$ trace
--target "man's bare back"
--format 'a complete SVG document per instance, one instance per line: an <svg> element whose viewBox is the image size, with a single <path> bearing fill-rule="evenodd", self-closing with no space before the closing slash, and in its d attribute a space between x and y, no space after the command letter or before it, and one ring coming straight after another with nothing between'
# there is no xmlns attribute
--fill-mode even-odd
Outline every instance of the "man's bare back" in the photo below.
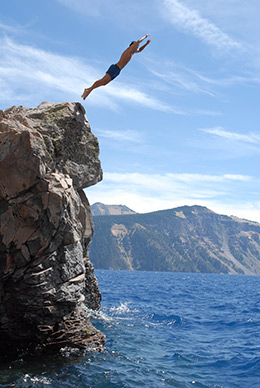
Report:
<svg viewBox="0 0 260 388"><path fill-rule="evenodd" d="M110 66L104 77L99 80L96 81L90 88L86 88L83 93L81 97L85 100L86 97L90 94L92 90L98 87L103 86L107 84L112 80L118 76L120 72L127 64L135 53L140 53L151 41L152 40L148 40L144 45L139 48L139 44L151 34L146 34L145 36L141 38L137 41L133 41L130 45L122 54L119 61L115 64Z"/></svg>

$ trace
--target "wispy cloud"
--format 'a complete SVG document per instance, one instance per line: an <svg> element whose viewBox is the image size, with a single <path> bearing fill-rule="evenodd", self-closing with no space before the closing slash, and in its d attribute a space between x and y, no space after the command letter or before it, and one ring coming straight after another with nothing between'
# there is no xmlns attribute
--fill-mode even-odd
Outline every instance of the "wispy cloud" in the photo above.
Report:
<svg viewBox="0 0 260 388"><path fill-rule="evenodd" d="M165 199L178 200L183 199L196 202L197 200L219 198L219 197L228 196L230 191L235 183L242 184L240 183L249 182L253 179L248 175L231 174L217 175L199 174L179 173L153 174L131 173L105 173L104 178L105 184L119 187L123 191L152 196L158 198L162 197Z"/></svg>
<svg viewBox="0 0 260 388"><path fill-rule="evenodd" d="M196 82L195 77L191 77L186 73L185 75L184 72L179 69L179 71L177 70L173 71L171 70L162 72L158 70L156 70L150 69L151 72L162 80L168 84L175 86L175 90L180 90L186 92L191 92L199 94L204 94L212 96L215 96L215 92Z"/></svg>
<svg viewBox="0 0 260 388"><path fill-rule="evenodd" d="M128 102L132 102L136 103L137 102L144 106L148 107L155 110L161 111L167 113L172 113L180 115L186 115L187 111L182 108L173 106L163 102L156 98L134 87L129 86L127 87L122 84L120 86L116 86L112 89L108 91L109 94L115 96L113 97L118 98L121 100L127 100Z"/></svg>
<svg viewBox="0 0 260 388"><path fill-rule="evenodd" d="M161 90L171 95L190 96L191 94L194 96L199 95L203 97L209 96L222 102L228 100L227 94L231 87L243 86L256 88L256 87L260 82L260 77L248 71L240 75L241 69L232 69L232 73L227 69L210 73L200 72L188 66L181 64L176 61L171 61L162 58L158 59L150 55L142 57L141 62L146 68L148 72L152 74L154 80L152 84L156 90ZM220 115L219 111L204 112L205 115ZM201 114L198 110L195 112L188 112L186 108L186 114Z"/></svg>
<svg viewBox="0 0 260 388"><path fill-rule="evenodd" d="M201 131L207 133L224 138L235 141L247 142L248 143L259 144L260 142L260 132L258 133L254 133L244 134L233 132L227 131L221 127L214 127L216 128L198 129Z"/></svg>
<svg viewBox="0 0 260 388"><path fill-rule="evenodd" d="M112 173L106 172L103 181L96 186L86 190L86 193L91 203L99 201L108 204L124 204L141 213L187 205L199 205L206 206L212 210L224 214L234 215L260 221L260 209L259 194L255 188L257 183L255 178L247 175L235 174L212 175L206 174L191 174L187 173L171 174L173 173L159 174L127 173ZM247 190L247 199L243 201L238 193L244 190L246 184Z"/></svg>
<svg viewBox="0 0 260 388"><path fill-rule="evenodd" d="M167 19L178 28L195 36L199 38L206 43L219 49L224 50L228 50L232 49L241 50L242 48L241 43L237 41L224 32L207 18L203 17L199 11L195 9L192 9L186 6L178 0L163 0L164 14Z"/></svg>
<svg viewBox="0 0 260 388"><path fill-rule="evenodd" d="M55 0L64 6L81 15L87 15L87 17L96 19L99 22L107 20L121 28L123 26L126 32L126 24L130 29L134 25L149 29L153 26L156 31L160 30L160 26L162 22L159 16L161 10L163 18L167 20L180 30L199 39L214 49L214 53L227 53L239 54L240 61L241 54L245 54L244 58L247 68L259 68L260 59L259 54L259 46L257 38L259 35L259 18L257 17L259 12L259 5L257 0L251 0L249 4L242 0L167 0L133 0L129 1L115 0L109 2L105 0L66 0Z"/></svg>
<svg viewBox="0 0 260 388"><path fill-rule="evenodd" d="M104 138L110 139L114 141L121 142L125 142L130 143L128 142L137 143L142 143L142 136L139 132L132 130L126 130L118 131L106 129L105 130L103 129L95 128L95 132L99 137Z"/></svg>
<svg viewBox="0 0 260 388"><path fill-rule="evenodd" d="M5 38L0 40L2 50L0 60L0 81L4 86L4 90L2 90L2 97L6 97L3 102L7 103L6 98L9 95L12 103L21 101L24 103L35 101L35 99L45 100L48 99L56 99L65 94L71 98L75 98L80 92L84 81L89 82L93 80L95 72L93 68L84 64L79 59L63 56L49 52L33 47L19 44L8 38ZM25 94L28 97L24 100Z"/></svg>
<svg viewBox="0 0 260 388"><path fill-rule="evenodd" d="M260 83L260 77L253 74L249 72L244 74L238 75L232 75L224 77L221 78L220 76L213 78L214 77L209 77L194 71L192 71L195 76L200 80L206 83L207 84L216 86L221 87L227 87L235 85L239 85L250 84L255 86L255 85Z"/></svg>
<svg viewBox="0 0 260 388"><path fill-rule="evenodd" d="M13 104L26 103L34 105L36 101L41 102L42 100L79 99L84 87L91 85L101 74L94 65L87 64L79 58L69 57L57 54L26 45L19 44L8 38L0 39L1 48L0 67L0 74L1 94L4 99L0 102L6 105L9 101ZM185 114L181 109L175 108L168 105L139 89L135 87L127 86L122 83L117 83L117 85L109 85L102 89L102 94L97 90L88 99L88 103L105 106L115 110L119 102L125 101L135 103L148 108L165 112L173 112L177 114Z"/></svg>
<svg viewBox="0 0 260 388"><path fill-rule="evenodd" d="M22 27L16 27L9 25L8 25L4 23L0 22L0 30L7 32L11 32L18 33L21 29L22 31Z"/></svg>
<svg viewBox="0 0 260 388"><path fill-rule="evenodd" d="M188 68L175 62L165 61L156 59L152 59L151 56L148 58L144 58L143 62L149 72L153 74L156 77L162 82L170 88L170 92L175 94L182 93L189 93L209 95L209 96L214 97L218 96L219 92L216 91L217 81L213 79L208 78L202 75L198 72Z"/></svg>
<svg viewBox="0 0 260 388"><path fill-rule="evenodd" d="M86 14L93 17L99 17L102 13L102 0L95 0L94 2L91 0L57 0L59 3L73 10L74 11Z"/></svg>
<svg viewBox="0 0 260 388"><path fill-rule="evenodd" d="M44 100L49 100L58 101L66 99L79 100L84 87L91 85L94 81L102 75L104 70L98 71L94 65L86 64L82 59L60 55L27 45L21 45L8 38L0 39L2 51L0 59L0 82L3 100L0 99L0 104L6 104L10 103L35 105L36 102L40 103ZM191 112L184 108L167 104L147 92L141 90L134 86L126 85L120 81L115 84L110 84L101 90L96 90L88 98L88 104L100 105L115 110L124 102L137 104L144 107L154 110L181 115L211 114L217 114L214 112Z"/></svg>
<svg viewBox="0 0 260 388"><path fill-rule="evenodd" d="M212 185L210 184L215 183L219 184L221 182L226 183L232 181L232 182L236 181L241 182L250 181L251 177L247 175L235 174L214 175L204 174L178 173L154 174L128 173L107 173L105 176L108 181L116 183L120 182L128 184L131 183L138 185L140 187L144 187L150 189L148 190L155 189L157 185L159 190L172 190L174 193L179 187L183 188L183 184L187 185L188 184L193 185L199 188L201 183ZM188 195L194 196L194 191L187 194ZM197 194L200 191L196 190ZM158 182L160 183L158 186Z"/></svg>

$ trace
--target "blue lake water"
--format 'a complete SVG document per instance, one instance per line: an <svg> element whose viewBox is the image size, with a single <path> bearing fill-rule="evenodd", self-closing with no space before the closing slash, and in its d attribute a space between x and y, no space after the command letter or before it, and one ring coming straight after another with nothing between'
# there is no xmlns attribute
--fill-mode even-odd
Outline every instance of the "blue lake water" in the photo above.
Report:
<svg viewBox="0 0 260 388"><path fill-rule="evenodd" d="M39 359L20 359L10 364L0 367L0 387L27 387L80 388L98 387L103 388L169 387L190 388L204 387L217 388L260 388L260 277L198 274L110 271L97 270L96 272L103 298L101 312L92 314L92 323L108 336L104 353L87 353L77 357L68 349L64 349L59 357L47 357Z"/></svg>

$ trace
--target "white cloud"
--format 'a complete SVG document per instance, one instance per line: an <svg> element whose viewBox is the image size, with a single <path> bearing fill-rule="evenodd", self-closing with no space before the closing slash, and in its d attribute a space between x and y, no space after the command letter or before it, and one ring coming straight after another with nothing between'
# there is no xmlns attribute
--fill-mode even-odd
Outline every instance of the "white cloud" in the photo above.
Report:
<svg viewBox="0 0 260 388"><path fill-rule="evenodd" d="M126 205L134 210L142 213L187 205L198 205L205 206L214 211L224 214L233 215L244 218L260 221L260 209L259 194L256 189L259 185L255 178L247 175L233 174L216 175L202 174L174 174L170 173L166 174L119 173L105 173L102 182L97 185L86 190L86 193L91 203L98 202L102 202L106 204L121 204ZM245 200L241 193L246 190Z"/></svg>
<svg viewBox="0 0 260 388"><path fill-rule="evenodd" d="M99 138L100 137L101 137L110 139L121 142L125 142L130 143L128 142L138 143L142 143L142 136L139 132L132 130L125 130L119 131L104 129L95 128L95 132Z"/></svg>
<svg viewBox="0 0 260 388"><path fill-rule="evenodd" d="M13 104L30 104L34 106L36 101L39 103L45 100L51 100L56 101L62 99L75 99L79 100L84 88L90 85L103 74L97 71L96 67L87 64L80 59L56 54L33 47L16 43L10 38L0 39L1 48L0 67L0 75L1 95L4 100L0 101L3 104L8 104L9 100ZM132 102L148 108L160 111L184 114L182 111L167 105L135 87L127 86L121 83L117 83L117 85L112 84L102 88L102 94L99 90L95 90L88 98L88 103L105 106L112 109L116 109L122 101Z"/></svg>
<svg viewBox="0 0 260 388"><path fill-rule="evenodd" d="M163 0L164 8L164 16L173 24L180 29L184 31L192 34L197 37L201 39L206 43L217 48L222 50L231 49L241 49L242 47L240 43L232 38L215 25L209 20L201 15L199 11L195 9L192 9L186 6L178 0Z"/></svg>
<svg viewBox="0 0 260 388"><path fill-rule="evenodd" d="M21 30L23 28L19 27L16 27L5 24L1 22L0 23L0 29L7 32L13 32L18 33L20 29Z"/></svg>
<svg viewBox="0 0 260 388"><path fill-rule="evenodd" d="M74 11L86 14L92 17L97 17L101 15L102 13L102 0L94 0L96 1L88 0L57 0L59 3L73 10Z"/></svg>
<svg viewBox="0 0 260 388"><path fill-rule="evenodd" d="M216 111L211 110L195 109L184 107L173 106L163 102L149 94L130 86L127 87L122 84L116 83L121 86L114 86L113 89L109 87L106 87L106 93L116 98L116 99L125 100L129 102L137 103L148 108L166 113L171 113L177 115L189 116L198 115L202 115L217 116L221 114Z"/></svg>
<svg viewBox="0 0 260 388"><path fill-rule="evenodd" d="M161 79L168 84L174 86L174 92L175 94L177 89L187 92L191 92L200 94L204 94L212 96L215 96L215 92L206 86L202 85L202 82L199 83L194 76L191 76L179 68L175 70L164 70L164 73L160 70L150 68L151 73ZM160 68L162 67L160 62ZM156 64L159 62L157 60Z"/></svg>
<svg viewBox="0 0 260 388"><path fill-rule="evenodd" d="M199 79L207 84L222 87L227 87L235 85L239 85L250 84L255 86L255 84L260 83L260 77L255 75L251 73L247 73L243 75L232 75L228 77L224 78L219 78L221 77L215 78L210 78L202 75L197 72L194 72L194 75Z"/></svg>
<svg viewBox="0 0 260 388"><path fill-rule="evenodd" d="M260 208L259 193L248 193L247 198L243 200L237 193L241 187L243 191L245 183L253 188L256 183L252 177L240 175L228 174L220 176L213 175L189 174L166 174L162 175L158 174L149 175L136 173L106 173L102 182L97 185L87 189L86 193L91 203L100 202L107 204L120 204L125 205L134 210L141 213L173 208L186 205L198 205L205 206L214 211L221 214L233 215L239 217L260 222Z"/></svg>
<svg viewBox="0 0 260 388"><path fill-rule="evenodd" d="M199 128L200 131L218 136L224 138L231 140L245 142L256 144L260 143L260 131L259 133L255 133L243 134L227 131L221 127L214 127L216 128L200 129Z"/></svg>
<svg viewBox="0 0 260 388"><path fill-rule="evenodd" d="M151 84L154 90L161 90L169 96L174 95L175 101L177 95L190 97L191 93L193 97L197 95L211 97L221 102L229 100L228 94L232 87L235 86L243 87L243 86L255 88L260 82L260 77L248 71L241 74L241 68L232 68L231 74L227 68L215 71L210 74L204 73L179 63L176 61L170 61L164 58L157 58L151 55L142 57L141 62L153 76L153 81ZM221 114L220 111L204 110L188 108L182 110L179 114L184 113L187 115L206 115L217 116Z"/></svg>
<svg viewBox="0 0 260 388"><path fill-rule="evenodd" d="M152 109L168 113L183 114L187 114L183 110L179 108L175 108L161 101L134 87L129 86L127 87L122 84L118 84L113 87L106 87L106 93L115 98L121 100L119 101L125 100L129 102L133 102Z"/></svg>
<svg viewBox="0 0 260 388"><path fill-rule="evenodd" d="M222 29L242 38L243 41L251 41L258 45L258 37L260 32L259 17L259 0L250 0L250 2L246 2L243 0L213 0L209 1L207 0L185 0L186 5L194 8L198 10L209 19L214 20L214 24L221 25Z"/></svg>
<svg viewBox="0 0 260 388"><path fill-rule="evenodd" d="M8 103L5 97L10 95L11 103L31 103L35 106L35 100L40 101L50 99L55 100L65 95L74 98L78 96L83 86L84 79L88 83L94 78L95 70L90 66L88 66L76 58L72 58L45 51L34 47L18 44L10 39L6 38L0 40L2 51L0 59L0 81L4 87L2 91L2 99L4 96L4 103Z"/></svg>
<svg viewBox="0 0 260 388"><path fill-rule="evenodd" d="M102 70L99 73L95 66L87 64L79 58L70 57L49 52L31 46L19 44L8 38L0 39L2 54L0 58L0 82L3 101L0 97L0 103L8 107L9 103L18 105L25 104L32 106L45 100L58 101L66 99L79 100L84 88L92 84L95 80L103 75ZM99 105L115 110L121 105L123 101L133 103L154 110L181 115L205 114L216 115L216 112L198 111L192 111L169 105L147 93L133 86L118 82L115 84L112 83L102 88L102 91L97 89L88 97L88 104Z"/></svg>
<svg viewBox="0 0 260 388"><path fill-rule="evenodd" d="M122 187L125 187L130 192L134 190L148 192L153 192L155 196L160 196L169 197L181 195L181 196L185 193L185 197L190 199L209 198L221 196L225 194L228 195L230 189L234 182L240 183L249 182L253 179L249 175L233 174L216 175L202 174L178 173L152 174L132 173L105 173L104 180L109 184L118 184Z"/></svg>

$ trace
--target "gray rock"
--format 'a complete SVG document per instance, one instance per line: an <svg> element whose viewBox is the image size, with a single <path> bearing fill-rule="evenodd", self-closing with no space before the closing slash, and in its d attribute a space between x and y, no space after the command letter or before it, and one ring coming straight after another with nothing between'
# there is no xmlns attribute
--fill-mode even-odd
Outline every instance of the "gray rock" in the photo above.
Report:
<svg viewBox="0 0 260 388"><path fill-rule="evenodd" d="M97 139L92 133L83 108L79 103L50 103L45 102L36 108L12 107L4 112L0 111L0 287L0 343L3 356L25 349L40 351L68 346L87 349L94 348L101 350L105 341L104 335L93 327L89 321L86 307L96 309L100 307L101 297L93 268L88 258L88 247L93 234L93 225L89 203L83 189L99 182L103 178L99 158L99 148Z"/></svg>

